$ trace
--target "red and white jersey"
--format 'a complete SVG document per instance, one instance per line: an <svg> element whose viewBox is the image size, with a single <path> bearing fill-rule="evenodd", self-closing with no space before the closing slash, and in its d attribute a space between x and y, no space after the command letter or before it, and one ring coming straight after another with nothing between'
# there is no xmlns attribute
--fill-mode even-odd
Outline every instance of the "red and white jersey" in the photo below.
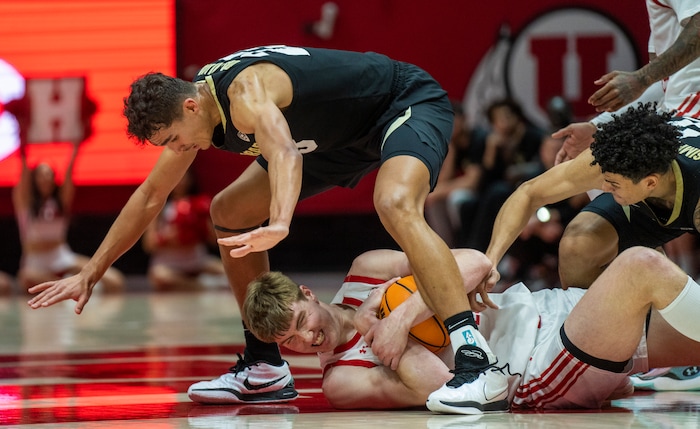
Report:
<svg viewBox="0 0 700 429"><path fill-rule="evenodd" d="M572 288L564 289L548 289L532 292L521 282L498 294L491 294L490 298L500 307L496 310L490 309L474 314L480 331L499 360L497 364L509 377L509 398L514 408L596 408L613 393L625 388L628 381L627 372L615 373L596 368L577 359L562 344L560 329L571 311L585 293L584 289ZM319 353L321 365L324 371L331 366L348 365L372 368L382 364L357 332L351 340L331 352ZM362 304L372 289L385 281L376 279L349 276L331 303L357 307ZM645 364L644 341L641 337L640 349L631 364Z"/></svg>
<svg viewBox="0 0 700 429"><path fill-rule="evenodd" d="M361 335L357 331L352 339L348 342L337 347L331 352L319 353L320 364L324 372L329 368L333 366L358 366L371 368L382 364L378 357L374 354ZM364 301L372 290L386 281L367 277L355 276L347 276L344 280L343 284L331 302L331 304L343 305L354 308L359 307Z"/></svg>
<svg viewBox="0 0 700 429"><path fill-rule="evenodd" d="M649 52L659 55L663 53L675 42L683 28L692 16L700 12L700 1L694 0L646 0L651 32L649 43ZM665 96L663 102L664 110L678 110L679 115L700 117L700 57L672 75L664 81Z"/></svg>
<svg viewBox="0 0 700 429"><path fill-rule="evenodd" d="M511 287L502 294L495 294L490 296L500 308L496 310L489 309L475 315L480 331L488 341L490 346L499 358L499 366L507 364L511 373L510 382L512 397L529 360L532 351L536 344L538 334L541 330L540 314L531 292L521 283ZM357 333L349 342L341 345L331 352L319 353L321 367L325 370L331 366L346 365L361 366L370 368L382 364L361 336ZM385 282L385 280L354 276L348 276L331 303L344 305L357 308L362 304L372 289ZM560 325L552 329L557 330Z"/></svg>

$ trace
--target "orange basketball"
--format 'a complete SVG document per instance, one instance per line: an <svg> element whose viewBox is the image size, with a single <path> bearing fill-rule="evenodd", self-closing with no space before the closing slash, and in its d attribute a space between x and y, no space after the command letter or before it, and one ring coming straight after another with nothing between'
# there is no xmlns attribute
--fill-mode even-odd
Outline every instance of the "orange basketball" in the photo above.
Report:
<svg viewBox="0 0 700 429"><path fill-rule="evenodd" d="M442 322L435 316L432 317L411 328L409 333L410 337L428 349L435 353L439 352L450 344L450 339L446 328ZM417 289L414 277L411 275L400 279L396 282L388 287L381 302L378 312L378 318L385 318L391 311L411 296Z"/></svg>

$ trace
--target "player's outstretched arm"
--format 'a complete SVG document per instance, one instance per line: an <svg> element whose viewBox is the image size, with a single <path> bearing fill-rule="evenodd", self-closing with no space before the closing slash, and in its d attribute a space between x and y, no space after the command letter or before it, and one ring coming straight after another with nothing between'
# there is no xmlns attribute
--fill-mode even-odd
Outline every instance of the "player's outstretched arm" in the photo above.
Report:
<svg viewBox="0 0 700 429"><path fill-rule="evenodd" d="M592 189L600 189L604 181L599 166L590 164L594 159L589 148L573 160L557 165L536 177L522 184L510 195L497 214L493 229L491 239L486 254L495 269L504 255L525 227L531 216L541 207L561 201Z"/></svg>

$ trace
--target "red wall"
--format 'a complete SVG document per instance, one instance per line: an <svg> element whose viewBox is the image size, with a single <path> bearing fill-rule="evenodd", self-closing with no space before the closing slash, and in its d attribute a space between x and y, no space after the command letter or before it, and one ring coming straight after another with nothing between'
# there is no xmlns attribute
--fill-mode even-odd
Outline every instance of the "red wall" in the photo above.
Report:
<svg viewBox="0 0 700 429"><path fill-rule="evenodd" d="M434 76L454 99L462 99L471 76L482 57L493 44L502 24L510 25L512 34L516 34L530 22L542 14L555 8L576 6L602 12L629 34L643 60L649 30L644 0L613 2L606 0L586 0L574 4L564 0L532 0L524 3L511 0L492 0L485 2L454 0L434 0L427 2L392 0L363 1L336 0L339 10L332 39L323 40L306 32L307 25L320 17L323 0L296 2L273 0L246 3L193 0L180 0L178 4L177 39L178 74L186 77L191 69L240 49L267 44L281 44L332 48L359 51L375 51L421 66ZM364 180L355 190L334 190L301 203L298 207L298 213L364 212L373 210L371 198L374 175ZM220 189L234 179L250 160L246 157L226 156L211 150L200 154L196 167L204 188L210 190Z"/></svg>
<svg viewBox="0 0 700 429"><path fill-rule="evenodd" d="M642 60L646 60L644 53L649 30L644 2L640 0L617 2L606 0L584 0L573 5L567 0L532 0L524 3L511 0L491 0L487 2L456 0L434 0L427 2L391 0L360 1L336 0L339 12L332 39L323 40L305 31L307 25L320 17L323 0L296 2L284 0L266 0L254 2L232 2L212 0L177 0L176 5L177 72L182 77L189 77L188 66L195 67L240 49L267 44L282 44L323 47L360 51L375 51L421 66L433 75L456 100L462 98L471 76L483 56L492 45L502 24L508 24L513 34L517 34L533 20L552 9L574 6L593 9L604 13L630 35ZM252 159L216 150L208 150L199 154L194 166L195 173L205 191L213 194L231 182ZM347 213L373 211L371 197L374 174L360 183L355 190L336 190L300 203L299 213ZM76 212L117 212L125 202L134 186L129 185L109 188L85 187L78 192ZM10 188L0 188L0 214L11 214ZM133 145L124 139L124 145Z"/></svg>

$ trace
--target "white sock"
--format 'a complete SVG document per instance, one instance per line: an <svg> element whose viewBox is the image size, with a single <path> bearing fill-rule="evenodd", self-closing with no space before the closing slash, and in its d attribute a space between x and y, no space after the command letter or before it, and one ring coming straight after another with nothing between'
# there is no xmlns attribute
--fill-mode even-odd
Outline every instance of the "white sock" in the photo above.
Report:
<svg viewBox="0 0 700 429"><path fill-rule="evenodd" d="M458 350L464 344L481 348L487 355L490 363L496 363L496 357L490 349L486 340L478 329L470 325L465 325L465 326L454 331L450 335L451 344L455 354Z"/></svg>

